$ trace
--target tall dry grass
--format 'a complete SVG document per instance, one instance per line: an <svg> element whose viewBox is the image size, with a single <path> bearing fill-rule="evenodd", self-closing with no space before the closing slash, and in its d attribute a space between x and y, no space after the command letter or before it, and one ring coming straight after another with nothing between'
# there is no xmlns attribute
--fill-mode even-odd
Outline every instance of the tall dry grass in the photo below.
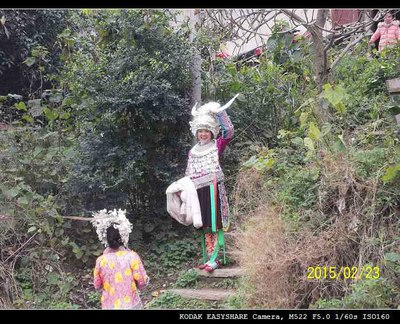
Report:
<svg viewBox="0 0 400 324"><path fill-rule="evenodd" d="M379 184L378 179L363 181L357 178L350 162L344 159L327 156L319 163L320 173L318 201L311 212L317 214L325 220L319 227L311 226L306 222L300 224L298 232L294 234L287 230L283 215L286 206L280 205L273 199L274 195L267 186L263 186L263 176L251 170L249 174L245 172L239 176L235 194L236 209L245 213L240 217L242 223L235 235L236 248L235 257L244 270L244 292L247 308L307 308L321 298L339 298L350 292L353 280L322 278L318 280L307 279L308 267L353 266L360 268L368 262L372 262L383 269L383 256L388 247L383 239L381 243L372 240L379 233L387 240L394 237L400 221L393 223L393 214L382 212L377 199Z"/></svg>

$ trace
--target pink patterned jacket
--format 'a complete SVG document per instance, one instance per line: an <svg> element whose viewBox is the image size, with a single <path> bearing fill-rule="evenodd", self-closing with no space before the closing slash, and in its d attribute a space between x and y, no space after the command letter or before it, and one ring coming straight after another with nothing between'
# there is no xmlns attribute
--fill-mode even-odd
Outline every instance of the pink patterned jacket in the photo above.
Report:
<svg viewBox="0 0 400 324"><path fill-rule="evenodd" d="M369 42L370 43L376 42L375 41L379 38L380 38L379 43L379 51L382 51L386 46L392 44L396 44L399 40L400 42L400 32L399 21L397 20L393 20L390 25L383 22L378 23L378 28L372 36Z"/></svg>
<svg viewBox="0 0 400 324"><path fill-rule="evenodd" d="M139 255L135 252L120 246L119 250L108 248L104 250L103 254L97 258L94 270L94 285L95 289L102 289L102 295L101 299L102 309L140 309L143 307L138 290L143 288L148 284L149 280Z"/></svg>

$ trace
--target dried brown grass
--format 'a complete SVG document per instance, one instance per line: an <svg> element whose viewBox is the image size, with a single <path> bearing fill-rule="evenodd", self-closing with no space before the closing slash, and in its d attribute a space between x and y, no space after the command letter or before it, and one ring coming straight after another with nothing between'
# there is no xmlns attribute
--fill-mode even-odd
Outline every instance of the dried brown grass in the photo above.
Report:
<svg viewBox="0 0 400 324"><path fill-rule="evenodd" d="M371 181L361 181L356 178L354 170L349 162L342 158L334 158L328 156L320 162L321 173L318 202L312 212L319 215L323 214L326 221L316 228L303 223L296 235L287 231L283 218L284 206L279 206L272 198L272 194L260 192L263 187L261 175L247 172L239 176L235 194L235 208L248 214L240 216L243 223L242 229L236 232L236 258L244 270L245 276L245 294L247 307L262 308L306 308L321 298L339 298L349 291L352 280L321 279L317 280L307 279L307 267L353 266L362 267L367 261L380 262L386 247L382 244L370 243L379 230L386 233L386 237L395 234L386 217L377 217L377 193L379 186L378 179Z"/></svg>
<svg viewBox="0 0 400 324"><path fill-rule="evenodd" d="M281 217L281 208L264 205L258 208L246 223L245 229L236 233L237 247L236 256L244 270L247 289L246 296L248 307L265 308L302 308L322 297L326 297L346 289L347 285L338 281L326 280L312 281L307 278L307 268L311 266L331 266L343 264L343 254L353 249L352 241L348 239L348 232L344 223L339 221L328 229L316 235L305 229L297 238L289 236L285 231L285 225Z"/></svg>
<svg viewBox="0 0 400 324"><path fill-rule="evenodd" d="M282 308L289 307L290 284L285 273L287 269L286 264L276 261L284 259L286 252L286 248L283 225L282 221L276 216L280 213L275 209L262 206L252 213L246 223L246 229L239 231L236 235L237 245L239 248L236 253L245 274L246 285L249 289L245 292L248 305L269 308Z"/></svg>
<svg viewBox="0 0 400 324"><path fill-rule="evenodd" d="M232 204L233 210L232 217L236 223L240 223L244 221L245 216L249 214L262 203L265 193L263 189L264 183L264 178L263 174L253 169L249 169L239 173L235 184L232 196Z"/></svg>
<svg viewBox="0 0 400 324"><path fill-rule="evenodd" d="M14 308L13 301L19 298L22 294L21 288L18 285L14 277L14 272L15 262L11 262L6 264L0 261L0 283L1 281L0 290L0 309L10 309Z"/></svg>

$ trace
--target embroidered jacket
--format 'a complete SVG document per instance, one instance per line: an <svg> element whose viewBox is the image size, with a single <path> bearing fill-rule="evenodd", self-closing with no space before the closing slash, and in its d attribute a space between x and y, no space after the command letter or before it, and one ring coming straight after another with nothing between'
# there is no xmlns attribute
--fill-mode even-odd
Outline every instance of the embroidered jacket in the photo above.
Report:
<svg viewBox="0 0 400 324"><path fill-rule="evenodd" d="M227 145L233 137L234 131L233 126L229 117L225 111L223 111L216 116L221 129L221 136L218 136L216 140L212 140L206 149L202 151L199 150L199 144L196 144L190 151L185 175L191 178L197 189L210 185L213 181L216 174L218 182L222 182L224 178L223 172L219 162L219 159Z"/></svg>

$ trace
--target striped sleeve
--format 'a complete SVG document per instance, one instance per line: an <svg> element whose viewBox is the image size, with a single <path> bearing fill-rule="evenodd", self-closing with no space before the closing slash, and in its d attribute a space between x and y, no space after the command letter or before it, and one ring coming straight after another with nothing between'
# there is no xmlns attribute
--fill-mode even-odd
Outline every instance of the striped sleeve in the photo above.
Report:
<svg viewBox="0 0 400 324"><path fill-rule="evenodd" d="M217 119L219 124L221 128L221 137L224 139L230 139L233 137L234 133L234 128L232 123L226 111L225 110L217 114Z"/></svg>
<svg viewBox="0 0 400 324"><path fill-rule="evenodd" d="M225 148L229 143L233 137L234 133L234 128L229 116L228 115L226 111L225 110L217 114L217 119L219 124L221 128L221 135L217 140L217 145L218 151L220 155L222 154Z"/></svg>

